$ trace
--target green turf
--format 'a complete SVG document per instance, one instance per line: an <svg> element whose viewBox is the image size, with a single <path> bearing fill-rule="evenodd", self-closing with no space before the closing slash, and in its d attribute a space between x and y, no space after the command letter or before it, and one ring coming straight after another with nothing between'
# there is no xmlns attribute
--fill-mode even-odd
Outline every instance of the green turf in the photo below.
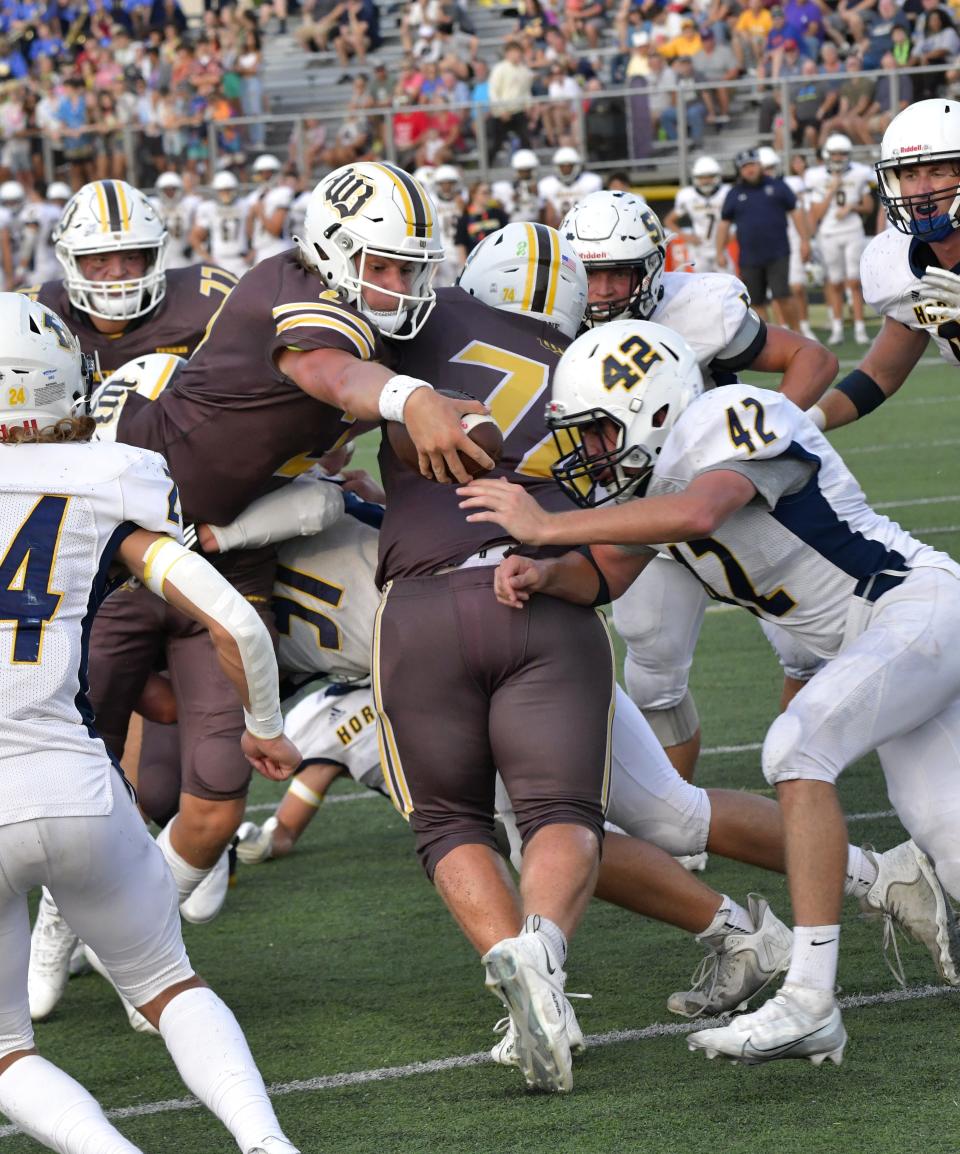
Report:
<svg viewBox="0 0 960 1154"><path fill-rule="evenodd" d="M846 1011L851 1042L840 1069L793 1062L746 1070L689 1054L679 1034L594 1045L577 1066L575 1094L564 1099L528 1096L515 1073L486 1064L277 1096L278 1114L305 1153L419 1154L423 1152L595 1152L839 1154L955 1154L960 1148L959 998L954 994ZM384 801L373 799L326 806L292 858L262 867L243 868L222 916L208 927L185 927L193 963L237 1010L268 1082L280 1083L474 1054L490 1046L501 1006L483 990L482 968L441 907L414 860L409 832ZM571 950L569 988L594 994L576 1007L585 1032L600 1035L671 1023L664 998L685 983L700 957L697 945L677 931L594 903ZM898 398L867 420L832 437L873 501L888 502L960 495L956 463L960 421L955 370L920 367ZM109 988L95 976L72 981L56 1015L36 1031L43 1052L81 1078L108 1109L179 1098L185 1094L160 1042L133 1034ZM736 611L708 612L693 677L707 747L758 743L778 704L777 666L752 618ZM235 1148L218 1123L196 1108L118 1120L121 1130L150 1154L225 1154ZM845 923L840 978L845 994L877 994L895 988L880 951L880 929L849 907ZM790 920L783 880L713 858L705 880L740 899L757 888ZM960 500L889 510L908 529L954 529L928 536L931 543L960 555ZM758 751L703 756L699 780L704 784L763 790ZM840 786L848 814L889 808L874 758L848 770ZM903 837L897 821L883 818L851 824L851 839L888 847ZM903 949L908 985L920 987L934 978L926 953L911 944ZM22 1136L0 1140L0 1154L24 1154L38 1148ZM251 802L260 805L283 791L257 780ZM851 365L858 352L851 342L841 353ZM375 449L367 442L357 458L369 462Z"/></svg>

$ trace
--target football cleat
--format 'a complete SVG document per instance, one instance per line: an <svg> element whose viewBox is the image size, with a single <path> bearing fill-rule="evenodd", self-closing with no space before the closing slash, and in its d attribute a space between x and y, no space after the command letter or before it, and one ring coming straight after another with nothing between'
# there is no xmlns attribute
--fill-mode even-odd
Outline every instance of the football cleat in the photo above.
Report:
<svg viewBox="0 0 960 1154"><path fill-rule="evenodd" d="M688 872L702 872L706 870L709 859L709 855L706 851L695 854L677 856L675 860Z"/></svg>
<svg viewBox="0 0 960 1154"><path fill-rule="evenodd" d="M563 988L566 974L542 935L530 933L500 941L481 959L486 968L486 985L506 1006L514 1026L513 1054L529 1088L555 1092L569 1092L572 1088L571 1042L567 1032L566 1000Z"/></svg>
<svg viewBox="0 0 960 1154"><path fill-rule="evenodd" d="M69 978L71 956L79 940L60 913L49 891L44 887L32 933L28 975L28 997L31 1020L40 1021L49 1016L61 998Z"/></svg>
<svg viewBox="0 0 960 1154"><path fill-rule="evenodd" d="M256 1146L248 1150L245 1154L300 1154L300 1151L292 1144L283 1138L269 1137L264 1139Z"/></svg>
<svg viewBox="0 0 960 1154"><path fill-rule="evenodd" d="M229 886L229 851L225 849L217 862L189 896L180 903L180 913L183 919L192 924L205 924L211 921L218 915L224 904Z"/></svg>
<svg viewBox="0 0 960 1154"><path fill-rule="evenodd" d="M113 986L128 1018L131 1028L137 1032L149 1035L159 1036L159 1032L132 1004L117 988L110 974L93 949L88 944L85 948L86 959L92 968Z"/></svg>
<svg viewBox="0 0 960 1154"><path fill-rule="evenodd" d="M237 831L235 845L237 858L244 864L260 864L272 858L272 835L278 824L276 816L270 816L261 827L248 821L241 824Z"/></svg>
<svg viewBox="0 0 960 1154"><path fill-rule="evenodd" d="M727 1025L691 1033L687 1039L689 1050L703 1050L709 1059L721 1056L742 1064L756 1064L783 1059L807 1059L818 1066L828 1059L836 1065L840 1064L848 1037L832 992L810 989L794 985L784 985L777 994L756 1011L735 1018Z"/></svg>
<svg viewBox="0 0 960 1154"><path fill-rule="evenodd" d="M78 940L71 954L69 961L69 976L74 977L81 976L91 972L92 968L87 960L84 944Z"/></svg>
<svg viewBox="0 0 960 1154"><path fill-rule="evenodd" d="M493 1031L504 1035L492 1048L490 1054L493 1061L501 1065L511 1067L520 1067L516 1052L516 1029L512 1019L509 1015L497 1021ZM589 999L593 995L585 994L565 994L564 1001L565 1027L568 1037L571 1055L577 1056L585 1052L587 1047L583 1034L573 1009L568 999L573 998Z"/></svg>
<svg viewBox="0 0 960 1154"><path fill-rule="evenodd" d="M754 893L747 897L747 908L755 929L749 933L735 931L724 934L700 935L696 938L708 947L708 952L694 973L691 990L675 992L667 999L667 1007L671 1012L687 1017L710 1016L742 1010L753 997L789 968L793 934L773 913L765 899Z"/></svg>
<svg viewBox="0 0 960 1154"><path fill-rule="evenodd" d="M911 839L881 854L864 849L865 855L877 866L878 876L868 892L859 902L865 913L881 913L884 918L883 945L885 956L892 947L895 963L887 959L889 968L901 985L905 983L896 943L894 926L898 926L913 939L926 947L942 980L951 985L960 985L960 927L949 899L937 877L930 860Z"/></svg>

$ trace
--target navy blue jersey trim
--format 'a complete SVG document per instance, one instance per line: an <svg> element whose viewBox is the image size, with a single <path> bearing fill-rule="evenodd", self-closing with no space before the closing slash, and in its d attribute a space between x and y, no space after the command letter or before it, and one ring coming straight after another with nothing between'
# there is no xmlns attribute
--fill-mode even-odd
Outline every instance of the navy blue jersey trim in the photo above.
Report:
<svg viewBox="0 0 960 1154"><path fill-rule="evenodd" d="M353 493L344 491L343 495L344 499L344 512L367 525L379 530L381 528L385 510L383 505L372 502L365 501Z"/></svg>

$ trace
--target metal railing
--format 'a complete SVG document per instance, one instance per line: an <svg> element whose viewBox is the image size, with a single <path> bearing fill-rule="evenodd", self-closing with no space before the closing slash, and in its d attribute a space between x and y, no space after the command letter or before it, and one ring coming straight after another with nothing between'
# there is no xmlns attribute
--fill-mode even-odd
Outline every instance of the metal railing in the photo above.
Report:
<svg viewBox="0 0 960 1154"><path fill-rule="evenodd" d="M711 131L699 148L694 146L686 116L676 116L676 140L666 141L655 131L649 93L640 85L611 86L560 101L545 97L532 99L525 105L528 116L560 104L569 108L570 126L566 135L576 143L592 169L602 173L625 169L636 184L671 184L688 182L693 159L705 150L729 167L733 156L743 148L773 139L757 132L758 104L746 109L738 97L756 100L758 83L762 83L763 99L776 98L781 113L790 107L792 91L819 78L804 76L758 82L755 78L714 82L700 87L730 90L732 107L740 109L722 129ZM342 108L329 107L310 112L243 117L183 125L186 157L209 176L231 155L228 139L248 156L255 151L272 151L295 157L305 183L321 175L317 167L305 171L309 140L314 124L327 126L327 137L332 145L344 118ZM426 113L463 112L465 148L453 157L467 179L489 179L508 168L509 146L490 156L491 109L468 103L374 108L364 112L382 141L378 154L396 163L409 163L411 151L398 146L397 123L414 108ZM127 127L116 130L121 137L126 179L137 185L151 184L158 168L150 158L157 155L156 133L151 147L142 130ZM950 73L951 67L936 66L887 72L878 70L856 74L889 81L889 106L898 110L903 77ZM46 179L50 180L65 174L56 156L62 144L47 136L41 138ZM786 131L781 150L785 172L796 149ZM879 140L871 146L855 145L855 152L872 161ZM845 73L830 78L842 84Z"/></svg>

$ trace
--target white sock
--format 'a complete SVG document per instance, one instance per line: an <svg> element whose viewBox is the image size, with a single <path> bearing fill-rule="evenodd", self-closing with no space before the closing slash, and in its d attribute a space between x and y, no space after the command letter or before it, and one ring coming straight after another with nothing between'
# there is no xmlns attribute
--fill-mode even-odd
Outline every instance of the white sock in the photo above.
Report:
<svg viewBox="0 0 960 1154"><path fill-rule="evenodd" d="M793 926L794 935L790 966L784 984L793 984L809 988L833 992L835 988L838 965L840 925L824 926Z"/></svg>
<svg viewBox="0 0 960 1154"><path fill-rule="evenodd" d="M721 897L721 903L713 919L707 927L696 936L700 938L706 938L715 936L723 937L732 932L752 933L756 929L747 911L737 903L723 893Z"/></svg>
<svg viewBox="0 0 960 1154"><path fill-rule="evenodd" d="M158 835L156 840L172 873L177 886L180 905L188 898L210 872L210 870L192 866L171 845L170 834L175 819L165 826Z"/></svg>
<svg viewBox="0 0 960 1154"><path fill-rule="evenodd" d="M266 1138L273 1137L286 1141L243 1033L232 1012L210 988L190 988L174 997L162 1012L159 1022L160 1033L185 1084L225 1125L244 1152L256 1147Z"/></svg>
<svg viewBox="0 0 960 1154"><path fill-rule="evenodd" d="M848 849L848 858L844 886L844 895L858 898L865 895L873 885L878 875L877 867L861 848L849 844Z"/></svg>
<svg viewBox="0 0 960 1154"><path fill-rule="evenodd" d="M551 920L538 914L532 914L526 916L522 933L538 933L545 937L555 955L559 960L561 965L565 964L567 952L567 941L565 935L558 925Z"/></svg>
<svg viewBox="0 0 960 1154"><path fill-rule="evenodd" d="M43 1145L62 1154L142 1154L141 1150L126 1139L109 1123L95 1099L78 1083L63 1071L38 1055L27 1055L12 1064L0 1077L0 1110L27 1134Z"/></svg>

